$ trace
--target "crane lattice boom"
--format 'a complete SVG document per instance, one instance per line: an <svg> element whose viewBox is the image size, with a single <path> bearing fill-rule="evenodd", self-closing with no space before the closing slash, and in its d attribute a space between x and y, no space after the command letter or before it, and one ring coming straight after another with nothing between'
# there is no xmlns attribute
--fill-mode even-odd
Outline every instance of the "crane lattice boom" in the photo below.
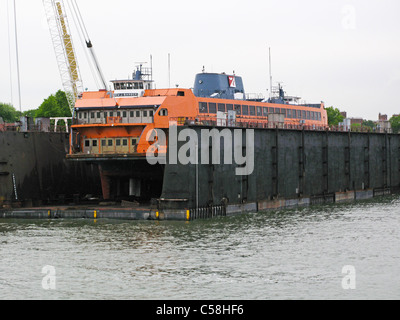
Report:
<svg viewBox="0 0 400 320"><path fill-rule="evenodd" d="M83 85L77 61L67 17L64 5L63 0L43 0L43 2L55 53L62 82L68 101L70 109L72 111L79 96L83 91Z"/></svg>

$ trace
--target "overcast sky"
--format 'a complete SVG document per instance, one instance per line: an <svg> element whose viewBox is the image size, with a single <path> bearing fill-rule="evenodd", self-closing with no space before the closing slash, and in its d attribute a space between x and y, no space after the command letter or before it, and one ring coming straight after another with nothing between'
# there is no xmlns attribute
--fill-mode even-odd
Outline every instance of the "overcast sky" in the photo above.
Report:
<svg viewBox="0 0 400 320"><path fill-rule="evenodd" d="M272 49L272 71L274 83L281 82L288 95L300 96L309 103L324 101L327 106L333 106L348 112L348 116L377 120L379 112L390 115L400 112L400 101L397 96L400 91L400 0L394 0L228 0L210 0L194 1L172 0L133 1L121 0L77 0L84 20L106 79L126 78L133 72L136 62L149 61L153 57L154 78L158 89L169 86L168 63L168 54L171 54L171 85L189 88L193 87L195 74L201 72L203 65L208 72L234 72L243 77L246 92L268 95L269 81L268 48ZM22 110L37 108L46 97L62 88L60 77L43 7L42 0L16 0L22 101ZM14 106L19 109L17 86L12 0L0 0L0 102L11 102L11 88ZM97 90L82 44L69 17L84 85L88 90ZM10 69L8 48L7 2L9 6L11 23L12 87L10 83Z"/></svg>

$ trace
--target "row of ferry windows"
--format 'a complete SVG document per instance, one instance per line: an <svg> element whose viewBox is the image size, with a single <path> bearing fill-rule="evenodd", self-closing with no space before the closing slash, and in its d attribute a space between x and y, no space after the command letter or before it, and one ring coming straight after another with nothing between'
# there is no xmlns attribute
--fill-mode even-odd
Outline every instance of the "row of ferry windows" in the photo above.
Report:
<svg viewBox="0 0 400 320"><path fill-rule="evenodd" d="M101 142L101 146L104 147L113 147L115 141L115 146L128 146L128 139L102 139ZM86 147L97 147L98 145L98 141L97 139L94 139L90 140L85 140L84 145ZM131 142L132 146L134 146L137 144L137 140L136 139L132 139Z"/></svg>
<svg viewBox="0 0 400 320"><path fill-rule="evenodd" d="M253 116L266 117L270 114L284 114L286 118L302 119L315 120L321 120L321 113L317 112L309 111L280 108L253 106L244 105L222 104L201 102L199 104L199 109L200 113L209 113L226 112L233 110L235 110L237 115L248 115Z"/></svg>
<svg viewBox="0 0 400 320"><path fill-rule="evenodd" d="M143 82L129 82L127 83L114 83L114 89L117 90L127 90L134 89L144 89L144 85Z"/></svg>
<svg viewBox="0 0 400 320"><path fill-rule="evenodd" d="M88 119L88 117L91 119L101 119L102 117L102 113L100 112L79 112L78 114L78 118L81 119ZM154 111L152 110L146 111L148 110L143 110L145 111L129 111L129 117L133 118L134 117L153 117L154 115ZM128 115L128 111L119 111L115 112L111 111L109 112L103 112L103 114L104 118L111 117L119 117L126 118Z"/></svg>

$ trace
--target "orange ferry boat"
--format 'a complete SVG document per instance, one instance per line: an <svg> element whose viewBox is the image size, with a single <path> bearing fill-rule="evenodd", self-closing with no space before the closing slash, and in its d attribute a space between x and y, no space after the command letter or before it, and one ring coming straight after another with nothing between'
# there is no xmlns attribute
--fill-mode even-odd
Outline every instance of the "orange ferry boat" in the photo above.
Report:
<svg viewBox="0 0 400 320"><path fill-rule="evenodd" d="M146 153L155 141L147 141L148 134L155 129L162 129L167 137L171 122L179 126L190 125L249 128L275 128L323 130L327 128L327 114L323 103L315 104L298 104L299 98L286 96L281 87L279 87L278 95L267 100L260 98L251 99L245 94L242 78L238 76L203 72L197 75L193 89L172 88L166 89L155 89L151 77L151 70L139 66L131 79L112 81L114 91L84 92L81 99L77 100L74 111L74 123L71 129L71 142L68 160L97 162L99 165L104 199L110 199L113 195L142 197L144 193L150 198L159 196L162 182L162 168L149 168L145 161ZM136 164L129 164L120 160L131 160ZM166 148L160 152L168 152Z"/></svg>

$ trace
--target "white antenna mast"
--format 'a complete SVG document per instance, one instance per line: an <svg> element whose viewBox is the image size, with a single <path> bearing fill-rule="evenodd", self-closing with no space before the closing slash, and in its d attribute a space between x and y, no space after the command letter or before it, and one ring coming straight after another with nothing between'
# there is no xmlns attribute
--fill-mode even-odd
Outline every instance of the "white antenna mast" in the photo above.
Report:
<svg viewBox="0 0 400 320"><path fill-rule="evenodd" d="M270 98L272 98L272 71L271 56L271 48L269 48L269 61L270 77Z"/></svg>

